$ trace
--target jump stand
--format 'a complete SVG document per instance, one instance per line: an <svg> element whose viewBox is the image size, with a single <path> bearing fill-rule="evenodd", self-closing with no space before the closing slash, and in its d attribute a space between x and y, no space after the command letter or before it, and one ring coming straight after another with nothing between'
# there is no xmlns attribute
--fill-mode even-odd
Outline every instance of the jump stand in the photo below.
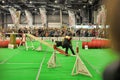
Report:
<svg viewBox="0 0 120 80"><path fill-rule="evenodd" d="M56 50L54 50L53 53L50 58L47 64L48 64L48 68L54 68L60 66L60 62L59 64L56 54Z"/></svg>
<svg viewBox="0 0 120 80"><path fill-rule="evenodd" d="M86 66L83 62L79 56L78 52L79 54L79 48L77 43L76 52L76 60L72 71L72 75L76 75L81 74L92 77L91 73L89 71Z"/></svg>
<svg viewBox="0 0 120 80"><path fill-rule="evenodd" d="M42 50L42 46L40 42L40 46L36 49L34 50L38 51L41 51Z"/></svg>
<svg viewBox="0 0 120 80"><path fill-rule="evenodd" d="M23 34L22 37L22 39L19 46L21 46L21 44L25 45L26 50L28 50L30 48L34 49L34 46L32 41L30 37L26 37L26 34ZM29 47L27 41L30 41L31 45Z"/></svg>
<svg viewBox="0 0 120 80"><path fill-rule="evenodd" d="M67 55L65 51L61 49L56 47L56 45L53 45L54 50L58 51L59 53L64 55L69 56L68 53Z"/></svg>

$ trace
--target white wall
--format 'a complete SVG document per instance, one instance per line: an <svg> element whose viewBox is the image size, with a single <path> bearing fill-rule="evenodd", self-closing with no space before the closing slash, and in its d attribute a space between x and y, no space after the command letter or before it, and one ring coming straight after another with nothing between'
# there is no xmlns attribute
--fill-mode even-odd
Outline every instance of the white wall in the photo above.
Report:
<svg viewBox="0 0 120 80"><path fill-rule="evenodd" d="M69 23L69 19L68 15L63 15L63 20L62 18L63 22L64 23L70 24Z"/></svg>
<svg viewBox="0 0 120 80"><path fill-rule="evenodd" d="M58 15L48 15L48 22L51 23L55 22L56 23L60 22L60 16ZM35 15L35 23L37 24L41 23L41 20L40 15ZM68 23L69 22L68 17L68 15L63 15L63 21L64 23ZM21 24L27 23L26 18L27 17L22 15L21 18ZM12 24L13 22L10 14L9 16L8 14L7 19L7 23ZM6 21L5 18L4 21ZM1 19L0 22L1 24Z"/></svg>
<svg viewBox="0 0 120 80"><path fill-rule="evenodd" d="M51 22L53 23L54 21L55 23L60 22L60 16L58 15L48 15L48 22L52 23Z"/></svg>
<svg viewBox="0 0 120 80"><path fill-rule="evenodd" d="M60 23L60 15L48 15L47 17L49 25L51 26L52 25L55 23L55 27L57 23L58 26ZM13 22L11 16L12 15L7 15L7 23L6 20L6 15L4 18L4 22L8 24L13 24ZM36 15L34 16L35 20L34 23L37 24L41 24L41 20L40 15ZM21 15L20 25L21 24L26 24L27 23L26 18L26 16L25 15ZM69 24L69 20L67 19L69 19L68 16L69 15L63 15L62 22L65 23ZM2 24L1 15L0 17L0 26ZM60 24L59 28L61 26Z"/></svg>
<svg viewBox="0 0 120 80"><path fill-rule="evenodd" d="M36 15L35 18L35 24L41 24L41 19L40 15Z"/></svg>

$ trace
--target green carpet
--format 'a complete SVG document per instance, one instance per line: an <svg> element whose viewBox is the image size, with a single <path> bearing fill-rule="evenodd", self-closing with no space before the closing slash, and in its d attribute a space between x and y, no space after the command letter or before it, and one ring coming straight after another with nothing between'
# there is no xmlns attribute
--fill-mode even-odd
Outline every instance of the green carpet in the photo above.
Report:
<svg viewBox="0 0 120 80"><path fill-rule="evenodd" d="M14 49L0 48L0 80L36 80L37 74L43 59L44 59L40 73L38 76L39 76L39 80L63 80L61 79L68 80L102 80L102 73L107 65L112 62L116 60L117 58L117 56L113 54L115 52L113 52L109 49L91 49L85 50L81 48L81 42L80 42L79 46L80 51L79 54L81 58L85 64L92 75L92 77L89 77L84 75L78 74L80 75L73 76L71 75L72 69L74 65L75 61L76 58L72 56L66 56L59 54L57 54L57 59L60 63L61 66L57 67L58 68L53 68L51 69L47 68L47 63L53 52L53 49L46 46L42 44L42 51L39 52L34 50L30 49L27 51L26 51L24 46L19 47L21 48ZM39 42L35 41L34 42L33 41L34 45L37 48L39 46ZM73 41L74 51L76 46L76 41ZM50 43L53 43L49 41L47 41ZM69 53L70 54L71 54L70 50Z"/></svg>

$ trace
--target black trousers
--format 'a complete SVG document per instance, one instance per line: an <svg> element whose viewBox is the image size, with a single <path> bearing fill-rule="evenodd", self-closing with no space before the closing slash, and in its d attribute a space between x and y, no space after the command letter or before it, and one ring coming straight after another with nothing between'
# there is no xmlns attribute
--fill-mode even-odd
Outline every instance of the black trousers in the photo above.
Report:
<svg viewBox="0 0 120 80"><path fill-rule="evenodd" d="M74 56L75 54L75 53L71 45L68 45L64 48L66 48L65 52L68 54L68 53L69 48Z"/></svg>

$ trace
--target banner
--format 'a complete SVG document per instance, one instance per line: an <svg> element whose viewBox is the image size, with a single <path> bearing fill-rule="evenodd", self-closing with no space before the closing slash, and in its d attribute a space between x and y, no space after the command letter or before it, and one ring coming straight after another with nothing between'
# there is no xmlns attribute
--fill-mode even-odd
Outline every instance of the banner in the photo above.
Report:
<svg viewBox="0 0 120 80"><path fill-rule="evenodd" d="M101 25L100 13L100 11L97 16L97 24L100 25Z"/></svg>
<svg viewBox="0 0 120 80"><path fill-rule="evenodd" d="M75 25L75 13L74 12L69 10L68 12L69 16L69 25L70 27L74 27Z"/></svg>
<svg viewBox="0 0 120 80"><path fill-rule="evenodd" d="M45 27L47 25L47 21L46 10L45 8L39 8L41 17L42 26Z"/></svg>
<svg viewBox="0 0 120 80"><path fill-rule="evenodd" d="M33 17L31 13L30 12L30 11L25 10L26 17L29 28L30 27L34 26L33 25Z"/></svg>
<svg viewBox="0 0 120 80"><path fill-rule="evenodd" d="M98 25L102 25L104 27L106 19L106 15L105 6L103 4L101 7L101 12L100 10L97 16L97 21Z"/></svg>
<svg viewBox="0 0 120 80"><path fill-rule="evenodd" d="M16 11L16 9L12 7L13 8L9 8L10 13L13 21L13 24L17 26L20 24L20 17L21 11Z"/></svg>

